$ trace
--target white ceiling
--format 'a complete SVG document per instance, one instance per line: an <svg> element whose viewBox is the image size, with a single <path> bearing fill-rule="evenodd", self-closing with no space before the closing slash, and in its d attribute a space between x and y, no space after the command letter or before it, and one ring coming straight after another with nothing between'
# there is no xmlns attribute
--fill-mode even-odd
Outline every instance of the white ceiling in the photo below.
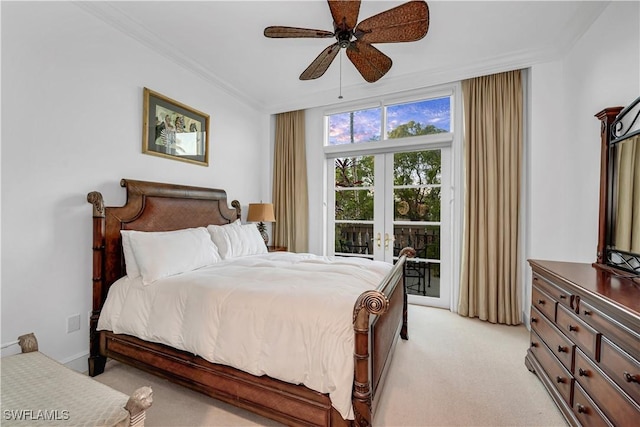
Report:
<svg viewBox="0 0 640 427"><path fill-rule="evenodd" d="M537 62L555 59L563 55L588 28L609 2L580 1L429 1L430 24L427 36L417 42L375 45L394 61L391 70L376 83L366 83L342 52L323 76L311 81L299 81L299 75L324 48L333 43L335 39L270 39L263 36L264 27L278 25L328 30L333 30L332 19L326 1L312 0L282 1L268 0L258 1L141 1L75 2L79 6L152 49L181 65L257 109L272 113L337 103L340 90L346 101L414 89L531 65ZM397 1L362 0L358 22L404 2Z"/></svg>

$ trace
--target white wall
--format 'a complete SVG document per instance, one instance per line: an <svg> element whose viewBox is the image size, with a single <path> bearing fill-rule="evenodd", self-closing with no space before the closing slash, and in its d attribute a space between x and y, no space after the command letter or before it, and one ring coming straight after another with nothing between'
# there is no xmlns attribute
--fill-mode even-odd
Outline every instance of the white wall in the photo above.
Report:
<svg viewBox="0 0 640 427"><path fill-rule="evenodd" d="M592 263L596 260L598 220L600 159L600 121L593 116L604 108L627 105L640 95L640 2L612 2L565 57L557 61L533 66L531 72L531 139L528 147L529 195L528 228L526 258ZM530 280L525 280L525 295L530 299ZM529 305L526 298L524 308Z"/></svg>
<svg viewBox="0 0 640 427"><path fill-rule="evenodd" d="M78 359L85 370L88 349L88 312L91 308L92 265L91 206L86 201L87 192L94 190L102 191L107 205L118 206L125 202L125 192L119 185L120 178L127 178L221 188L227 190L229 199L240 199L245 215L248 202L270 200L269 171L269 117L237 102L228 95L102 22L70 2L2 2L2 9L2 299L2 343L13 341L21 334L33 331L39 339L41 351L64 363ZM206 167L143 154L141 148L143 86L210 114L210 166ZM81 314L81 331L66 334L66 318L75 314Z"/></svg>

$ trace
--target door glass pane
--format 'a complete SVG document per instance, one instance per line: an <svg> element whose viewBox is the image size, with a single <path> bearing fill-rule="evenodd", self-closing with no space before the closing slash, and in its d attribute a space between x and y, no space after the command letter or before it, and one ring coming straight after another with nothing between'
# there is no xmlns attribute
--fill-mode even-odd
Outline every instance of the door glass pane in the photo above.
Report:
<svg viewBox="0 0 640 427"><path fill-rule="evenodd" d="M440 187L426 186L428 187L413 188L394 189L394 219L397 221L440 221Z"/></svg>
<svg viewBox="0 0 640 427"><path fill-rule="evenodd" d="M346 220L373 220L373 192L369 190L357 190L341 189L336 191L335 200L336 200L335 213L335 218L337 221Z"/></svg>
<svg viewBox="0 0 640 427"><path fill-rule="evenodd" d="M355 111L335 114L328 116L328 145L336 145L361 143L381 140L382 116L382 108L375 108Z"/></svg>
<svg viewBox="0 0 640 427"><path fill-rule="evenodd" d="M414 226L400 225L394 225L395 248L398 252L405 247L413 247L416 251L416 258L436 262L440 262L440 225L434 225Z"/></svg>
<svg viewBox="0 0 640 427"><path fill-rule="evenodd" d="M387 117L386 123L387 135L387 139L394 139L422 135L451 132L451 126L450 97L444 97L433 99L423 100L416 102L407 103L392 105L386 107Z"/></svg>
<svg viewBox="0 0 640 427"><path fill-rule="evenodd" d="M374 182L374 156L360 156L358 157L348 157L335 159L335 187L340 188L373 186Z"/></svg>
<svg viewBox="0 0 640 427"><path fill-rule="evenodd" d="M394 220L399 221L423 221L440 222L441 160L440 150L426 150L417 152L398 153L394 154Z"/></svg>
<svg viewBox="0 0 640 427"><path fill-rule="evenodd" d="M440 248L441 210L441 150L425 150L417 152L394 153L394 248L397 255L402 248L409 246L416 250L416 259L407 262L406 275L408 293L434 297L440 297L439 281L441 252Z"/></svg>
<svg viewBox="0 0 640 427"><path fill-rule="evenodd" d="M335 253L340 255L373 257L372 243L374 211L374 156L336 158L334 163L335 219Z"/></svg>
<svg viewBox="0 0 640 427"><path fill-rule="evenodd" d="M335 245L335 252L337 255L352 256L365 256L371 258L373 254L373 248L372 244L373 234L373 224L368 224L351 222L349 223L336 223L335 228L335 234L336 238Z"/></svg>

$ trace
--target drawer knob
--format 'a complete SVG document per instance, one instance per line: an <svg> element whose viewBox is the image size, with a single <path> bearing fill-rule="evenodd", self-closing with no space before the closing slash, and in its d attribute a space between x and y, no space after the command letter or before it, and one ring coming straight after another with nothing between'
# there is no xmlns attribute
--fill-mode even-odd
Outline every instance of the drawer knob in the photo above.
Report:
<svg viewBox="0 0 640 427"><path fill-rule="evenodd" d="M587 408L584 406L578 403L576 406L577 406L577 409L578 413L587 413Z"/></svg>
<svg viewBox="0 0 640 427"><path fill-rule="evenodd" d="M583 313L585 316L589 316L593 313L589 310L584 310Z"/></svg>
<svg viewBox="0 0 640 427"><path fill-rule="evenodd" d="M578 329L577 327L570 324L568 326L568 330L571 331L577 331Z"/></svg>
<svg viewBox="0 0 640 427"><path fill-rule="evenodd" d="M580 367L578 371L579 375L580 376L584 376L588 377L589 375L588 371L585 370L581 368Z"/></svg>
<svg viewBox="0 0 640 427"><path fill-rule="evenodd" d="M535 323L539 320L535 317L532 317L531 320L532 323Z"/></svg>
<svg viewBox="0 0 640 427"><path fill-rule="evenodd" d="M566 299L566 295L561 295L563 294L559 295L559 298L562 299Z"/></svg>
<svg viewBox="0 0 640 427"><path fill-rule="evenodd" d="M559 376L556 377L556 382L559 383L565 383L565 379Z"/></svg>
<svg viewBox="0 0 640 427"><path fill-rule="evenodd" d="M540 305L544 305L545 304L545 300L542 299L538 299L537 303Z"/></svg>
<svg viewBox="0 0 640 427"><path fill-rule="evenodd" d="M625 371L623 375L626 382L632 383L630 382L640 383L640 380L639 376L635 375L631 375L630 373Z"/></svg>
<svg viewBox="0 0 640 427"><path fill-rule="evenodd" d="M535 342L531 342L531 347L538 347L538 344Z"/></svg>
<svg viewBox="0 0 640 427"><path fill-rule="evenodd" d="M559 350L557 351L561 353L563 352L567 352L567 348L560 345L559 345L557 350Z"/></svg>

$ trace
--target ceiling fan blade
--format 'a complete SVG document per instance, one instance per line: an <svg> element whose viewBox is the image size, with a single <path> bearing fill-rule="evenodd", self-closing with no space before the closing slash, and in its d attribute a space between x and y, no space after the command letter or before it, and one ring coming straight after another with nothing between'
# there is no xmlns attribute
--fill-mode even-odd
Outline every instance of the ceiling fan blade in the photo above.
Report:
<svg viewBox="0 0 640 427"><path fill-rule="evenodd" d="M340 51L340 47L338 43L334 43L336 44L331 45L321 52L318 56L307 68L300 76L300 80L308 80L315 79L323 75L330 65L335 57L338 53Z"/></svg>
<svg viewBox="0 0 640 427"><path fill-rule="evenodd" d="M264 29L264 36L272 38L323 38L334 37L334 33L329 31L312 29L301 28L281 26L271 26Z"/></svg>
<svg viewBox="0 0 640 427"><path fill-rule="evenodd" d="M345 30L350 30L354 28L357 22L361 0L345 0L341 1L333 0L328 0L329 7L333 18L336 29Z"/></svg>
<svg viewBox="0 0 640 427"><path fill-rule="evenodd" d="M362 76L367 82L372 83L378 80L388 72L392 65L392 61L390 58L373 46L365 42L356 39L347 49L347 56L355 66Z"/></svg>
<svg viewBox="0 0 640 427"><path fill-rule="evenodd" d="M409 42L418 40L424 37L428 31L429 23L429 10L426 1L410 1L399 6L380 13L362 21L356 28L354 32L357 39L369 43L380 43Z"/></svg>

